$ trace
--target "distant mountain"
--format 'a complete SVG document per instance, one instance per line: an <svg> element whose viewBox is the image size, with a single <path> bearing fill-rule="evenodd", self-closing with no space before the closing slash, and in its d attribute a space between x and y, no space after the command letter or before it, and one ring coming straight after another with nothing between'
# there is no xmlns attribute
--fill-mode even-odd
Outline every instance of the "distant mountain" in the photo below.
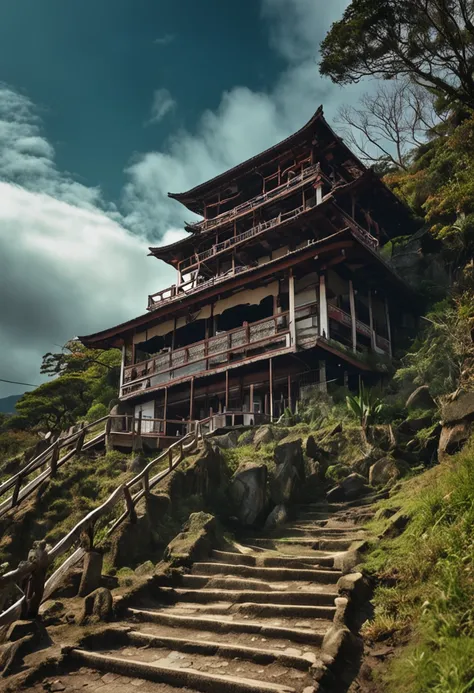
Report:
<svg viewBox="0 0 474 693"><path fill-rule="evenodd" d="M0 413L13 414L15 413L15 408L16 402L22 397L22 393L18 395L12 395L4 398L0 398Z"/></svg>

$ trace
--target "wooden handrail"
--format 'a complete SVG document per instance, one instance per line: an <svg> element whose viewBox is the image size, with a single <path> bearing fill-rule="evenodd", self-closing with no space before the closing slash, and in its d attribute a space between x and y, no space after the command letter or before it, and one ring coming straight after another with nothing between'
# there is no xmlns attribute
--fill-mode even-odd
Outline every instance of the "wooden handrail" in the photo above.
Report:
<svg viewBox="0 0 474 693"><path fill-rule="evenodd" d="M193 448L203 436L203 426L209 422L209 418L195 423L194 431L187 434L170 445L168 449L153 460L139 473L132 479L116 488L108 498L97 508L88 513L73 529L50 550L46 548L48 565L52 565L59 557L80 541L85 532L89 531L92 537L94 526L98 519L110 512L123 499L127 499L127 509L115 522L109 531L107 537L128 517L133 517L137 503L147 493L158 483L175 469L183 459L183 453ZM0 589L5 588L12 584L21 583L36 571L38 567L34 561L20 562L18 567L0 577ZM44 586L43 600L48 598L60 576L64 574L65 568L75 564L84 554L84 548L79 548L53 573ZM23 596L0 615L0 627L6 625L19 617L22 606L27 598ZM172 462L170 467L150 478L150 473L153 467L170 454ZM139 492L132 494L133 487L145 480L143 487ZM173 450L178 450L177 458L173 460Z"/></svg>
<svg viewBox="0 0 474 693"><path fill-rule="evenodd" d="M177 358L184 353L190 348L197 351L201 347L208 353L205 355L201 354L189 361L181 364L172 364L167 368L160 370L149 370L150 365L153 369L154 361L161 357L160 353L154 356L141 362L128 366L124 368L124 376L134 369L140 370L145 369L146 374L131 380L124 381L122 389L128 385L139 382L152 376L170 371L196 361L200 361L206 358L215 358L235 349L239 349L252 344L264 340L253 340L247 335L252 329L264 324L273 322L276 332L269 337L278 336L284 334L285 330L278 332L278 322L289 316L289 310L281 313L264 318L260 320L237 327L223 333L194 343L185 347L181 347L175 350L169 352L171 358ZM246 337L246 342L222 350L214 353L209 353L209 347L223 340L228 339L232 340L232 336L242 332Z"/></svg>

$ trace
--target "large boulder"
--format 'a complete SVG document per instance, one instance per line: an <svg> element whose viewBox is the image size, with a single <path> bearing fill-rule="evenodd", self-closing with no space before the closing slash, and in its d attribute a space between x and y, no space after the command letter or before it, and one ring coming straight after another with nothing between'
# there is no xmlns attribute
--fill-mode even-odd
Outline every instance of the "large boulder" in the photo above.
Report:
<svg viewBox="0 0 474 693"><path fill-rule="evenodd" d="M442 409L442 422L443 426L439 440L438 455L440 460L459 451L467 441L474 430L474 392L461 392L456 398L449 402L445 403Z"/></svg>
<svg viewBox="0 0 474 693"><path fill-rule="evenodd" d="M340 485L342 486L345 496L346 500L352 500L357 498L364 494L368 489L366 483L366 479L361 475L356 473L352 473L342 481Z"/></svg>
<svg viewBox="0 0 474 693"><path fill-rule="evenodd" d="M85 597L83 611L80 620L81 625L92 624L102 622L107 622L113 619L113 600L111 592L106 588L101 587Z"/></svg>
<svg viewBox="0 0 474 693"><path fill-rule="evenodd" d="M431 410L436 409L436 404L429 391L429 388L426 384L417 388L408 398L406 402L406 408L409 410Z"/></svg>
<svg viewBox="0 0 474 693"><path fill-rule="evenodd" d="M168 545L164 554L164 559L176 567L183 566L189 566L193 563L208 557L213 549L218 547L222 542L217 522L214 516L204 512L197 512L190 515L182 530Z"/></svg>
<svg viewBox="0 0 474 693"><path fill-rule="evenodd" d="M462 421L455 424L443 426L439 440L438 449L438 455L440 460L447 455L452 455L462 449L462 448L469 438L474 427L469 421Z"/></svg>
<svg viewBox="0 0 474 693"><path fill-rule="evenodd" d="M267 425L258 428L255 432L253 439L253 443L257 449L262 445L264 445L273 442L275 439L273 430L271 426Z"/></svg>
<svg viewBox="0 0 474 693"><path fill-rule="evenodd" d="M277 505L271 512L267 518L265 524L264 529L268 531L274 530L287 522L288 518L288 514L285 505Z"/></svg>
<svg viewBox="0 0 474 693"><path fill-rule="evenodd" d="M223 449L232 449L237 447L239 436L238 430L232 430L224 434L212 437L212 442L216 444Z"/></svg>
<svg viewBox="0 0 474 693"><path fill-rule="evenodd" d="M219 447L211 442L206 442L203 451L192 465L185 469L178 467L174 473L169 478L166 490L171 499L172 507L177 506L185 499L192 495L201 496L205 501L214 497L217 491L227 482L229 474L226 463Z"/></svg>
<svg viewBox="0 0 474 693"><path fill-rule="evenodd" d="M409 466L404 462L389 457L385 457L377 461L369 470L369 482L371 486L378 487L382 487L395 484L409 469Z"/></svg>
<svg viewBox="0 0 474 693"><path fill-rule="evenodd" d="M268 474L266 465L247 465L237 470L230 484L230 496L234 509L235 514L241 523L246 526L250 526L254 524L262 514L266 505L266 498L267 478Z"/></svg>
<svg viewBox="0 0 474 693"><path fill-rule="evenodd" d="M303 453L302 448L302 442L299 438L298 440L285 443L277 446L274 453L275 463L275 470L270 482L270 493L272 500L275 504L288 504L296 500L300 494L303 488L305 480L305 470Z"/></svg>
<svg viewBox="0 0 474 693"><path fill-rule="evenodd" d="M450 402L445 404L442 409L442 420L444 425L451 424L462 421L474 421L474 392L463 392Z"/></svg>

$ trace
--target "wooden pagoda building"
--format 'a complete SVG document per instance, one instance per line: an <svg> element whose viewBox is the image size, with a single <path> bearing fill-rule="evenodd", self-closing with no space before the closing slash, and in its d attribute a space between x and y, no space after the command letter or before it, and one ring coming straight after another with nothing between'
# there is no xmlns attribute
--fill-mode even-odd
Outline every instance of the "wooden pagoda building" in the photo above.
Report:
<svg viewBox="0 0 474 693"><path fill-rule="evenodd" d="M417 229L408 211L371 170L367 169L328 126L321 107L304 127L285 140L224 173L184 193L169 195L203 219L186 225L187 237L169 246L150 248L150 254L176 268L177 283L148 297L148 311L131 321L79 339L90 348L121 348L123 355L119 398L123 412L141 418L141 431L156 445L166 445L170 438L185 433L193 421L211 418L211 427L232 423L252 424L269 417L276 419L288 406L291 410L310 385L325 390L328 382L356 384L360 375L370 379L387 370L394 349L414 324L413 294L384 258L383 246L394 237L412 233Z"/></svg>

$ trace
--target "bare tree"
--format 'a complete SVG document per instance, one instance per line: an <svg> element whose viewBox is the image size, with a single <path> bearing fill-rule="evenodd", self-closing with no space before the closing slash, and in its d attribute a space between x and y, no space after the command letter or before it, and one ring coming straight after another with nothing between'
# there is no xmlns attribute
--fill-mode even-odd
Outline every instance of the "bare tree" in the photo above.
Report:
<svg viewBox="0 0 474 693"><path fill-rule="evenodd" d="M430 93L419 86L405 81L397 81L387 85L381 85L374 94L366 93L362 96L357 106L344 106L339 109L338 121L345 126L345 138L352 147L356 149L362 159L369 163L379 162L381 158L399 168L406 170L409 162L409 152L426 141L428 136L442 119L434 110Z"/></svg>

